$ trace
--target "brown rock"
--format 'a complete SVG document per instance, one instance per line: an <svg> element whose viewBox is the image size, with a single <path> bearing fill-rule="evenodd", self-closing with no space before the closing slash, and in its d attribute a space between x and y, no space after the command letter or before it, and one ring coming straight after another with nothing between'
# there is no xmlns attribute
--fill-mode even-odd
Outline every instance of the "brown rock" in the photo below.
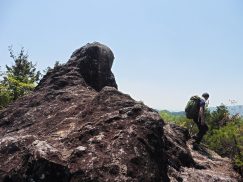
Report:
<svg viewBox="0 0 243 182"><path fill-rule="evenodd" d="M210 158L191 149L188 143L189 138L186 130L173 125L165 125L163 130L164 122L157 112L141 103L134 100L128 95L124 94L116 89L117 87L111 68L114 57L110 49L99 43L91 43L75 51L68 62L49 71L40 82L34 92L19 99L0 112L0 181L14 181L18 182L25 181L59 181L63 182L90 181L176 181L200 179L202 181L210 178L230 181L234 181L238 178L230 166L230 162L219 157ZM228 173L222 173L222 164L228 164L224 166ZM204 157L203 162L198 159Z"/></svg>

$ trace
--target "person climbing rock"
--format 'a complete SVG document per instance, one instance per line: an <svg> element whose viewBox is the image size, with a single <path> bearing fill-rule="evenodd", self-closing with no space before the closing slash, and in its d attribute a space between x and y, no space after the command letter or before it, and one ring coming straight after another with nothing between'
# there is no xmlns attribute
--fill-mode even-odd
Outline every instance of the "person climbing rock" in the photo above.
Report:
<svg viewBox="0 0 243 182"><path fill-rule="evenodd" d="M208 127L205 121L205 109L206 101L208 100L209 96L209 94L208 93L204 93L203 92L202 97L196 96L192 96L188 102L185 109L186 114L187 118L191 119L195 122L197 126L199 131L198 132L195 136L191 137L194 139L193 145L193 148L197 150L198 146L202 140L204 135L205 135L208 130Z"/></svg>

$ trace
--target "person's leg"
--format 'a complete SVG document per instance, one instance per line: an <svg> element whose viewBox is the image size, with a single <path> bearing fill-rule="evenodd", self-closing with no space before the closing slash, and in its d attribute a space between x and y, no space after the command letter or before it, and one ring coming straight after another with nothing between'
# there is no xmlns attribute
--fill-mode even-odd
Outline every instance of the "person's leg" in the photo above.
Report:
<svg viewBox="0 0 243 182"><path fill-rule="evenodd" d="M192 137L194 139L193 144L192 142L193 148L194 150L198 150L199 144L201 142L198 142L200 134L200 125L197 118L195 118L192 120L196 123L198 130L199 130L197 134Z"/></svg>
<svg viewBox="0 0 243 182"><path fill-rule="evenodd" d="M199 131L196 136L196 143L199 144L202 140L203 136L205 135L208 130L208 126L205 124L207 123L201 124L201 120L199 117L199 122L198 120L197 124Z"/></svg>
<svg viewBox="0 0 243 182"><path fill-rule="evenodd" d="M208 125L207 127L206 122L204 125L200 124L199 129L199 131L197 135L197 142L198 144L202 141L203 137L206 133L208 130Z"/></svg>
<svg viewBox="0 0 243 182"><path fill-rule="evenodd" d="M198 133L192 137L196 142L198 140L198 136L200 131L200 124L198 122L198 118L193 118L193 122L197 125L198 131Z"/></svg>

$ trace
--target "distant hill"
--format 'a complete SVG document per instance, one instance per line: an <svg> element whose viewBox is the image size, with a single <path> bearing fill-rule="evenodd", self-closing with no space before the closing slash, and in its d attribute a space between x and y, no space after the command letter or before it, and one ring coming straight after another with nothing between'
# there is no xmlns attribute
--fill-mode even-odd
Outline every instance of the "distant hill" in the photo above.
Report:
<svg viewBox="0 0 243 182"><path fill-rule="evenodd" d="M230 114L233 115L238 114L242 116L243 116L243 105L236 105L234 106L227 106L227 108ZM212 111L216 110L216 107L211 107L209 108L211 112Z"/></svg>
<svg viewBox="0 0 243 182"><path fill-rule="evenodd" d="M180 111L178 112L171 112L171 114L178 116L185 116L185 112L184 111Z"/></svg>
<svg viewBox="0 0 243 182"><path fill-rule="evenodd" d="M234 106L227 106L228 109L230 114L233 115L238 114L242 116L243 116L243 105L236 105ZM160 110L166 112L167 112L173 115L180 116L185 116L185 112L183 111L179 111L177 112L165 110ZM216 107L209 107L209 109L211 112L216 110Z"/></svg>
<svg viewBox="0 0 243 182"><path fill-rule="evenodd" d="M169 114L171 114L177 116L185 116L185 112L184 111L180 111L176 112L167 110L161 110L158 112L165 112Z"/></svg>

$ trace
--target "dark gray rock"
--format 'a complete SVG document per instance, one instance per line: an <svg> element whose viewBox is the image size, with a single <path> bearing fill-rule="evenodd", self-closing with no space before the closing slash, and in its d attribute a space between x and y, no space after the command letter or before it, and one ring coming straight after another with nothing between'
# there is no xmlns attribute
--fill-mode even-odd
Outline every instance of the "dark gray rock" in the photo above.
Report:
<svg viewBox="0 0 243 182"><path fill-rule="evenodd" d="M43 88L47 88L54 90L58 90L68 86L79 85L83 85L87 87L90 87L99 92L103 87L108 86L113 87L117 89L117 85L113 74L111 70L114 58L114 56L110 48L104 45L97 42L89 43L75 51L74 52L69 60L66 64L60 66L60 65L49 71L43 78L38 85L35 90L39 90Z"/></svg>
<svg viewBox="0 0 243 182"><path fill-rule="evenodd" d="M114 56L110 48L104 45L97 42L93 42L95 43L87 44L86 46L82 47L74 52L71 57L71 61L74 62L78 62L78 65L79 71L87 84L93 88L97 91L100 91L103 87L108 86L114 87L117 88L117 84L116 84L114 76L111 70L114 58Z"/></svg>

